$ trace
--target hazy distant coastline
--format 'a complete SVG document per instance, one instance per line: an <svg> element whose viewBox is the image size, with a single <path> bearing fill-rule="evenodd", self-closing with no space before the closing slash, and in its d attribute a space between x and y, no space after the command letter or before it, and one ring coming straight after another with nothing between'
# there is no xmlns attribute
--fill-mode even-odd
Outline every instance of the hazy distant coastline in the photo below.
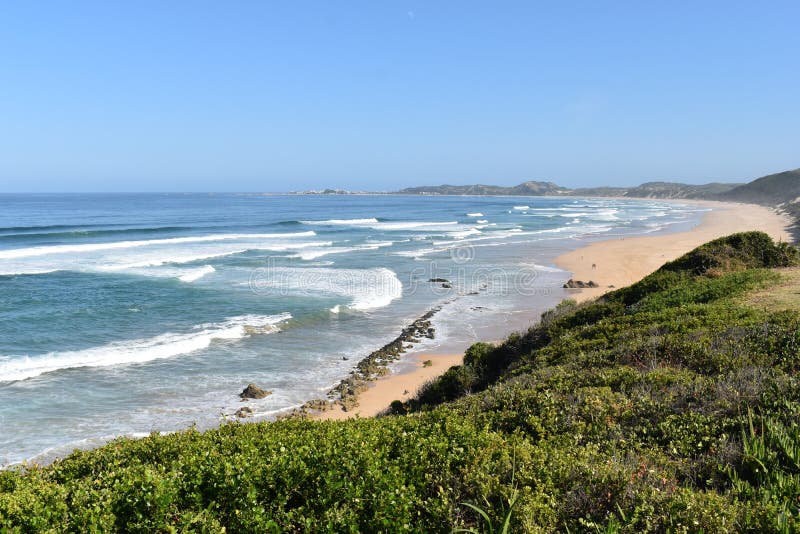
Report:
<svg viewBox="0 0 800 534"><path fill-rule="evenodd" d="M383 194L432 196L550 196L601 197L704 200L728 201L757 204L774 208L787 215L794 221L791 230L796 242L800 236L800 168L760 177L747 183L727 183L715 182L697 185L674 182L647 182L637 186L627 187L605 186L570 189L548 181L527 181L515 186L504 186L477 184L463 185L415 186L392 192L349 191L340 189L328 189L317 191L290 192L290 194L358 195Z"/></svg>

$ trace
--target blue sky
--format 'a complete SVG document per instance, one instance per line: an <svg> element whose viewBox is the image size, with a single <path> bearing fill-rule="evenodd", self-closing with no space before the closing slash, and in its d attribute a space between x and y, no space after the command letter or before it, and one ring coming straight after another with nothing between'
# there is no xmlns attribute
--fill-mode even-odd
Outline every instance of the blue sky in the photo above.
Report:
<svg viewBox="0 0 800 534"><path fill-rule="evenodd" d="M142 1L130 2L3 2L0 12L0 191L269 191L329 187L388 190L411 185L453 183L515 184L528 179L551 180L566 186L605 184L626 185L651 180L736 181L800 166L800 2L395 2Z"/></svg>

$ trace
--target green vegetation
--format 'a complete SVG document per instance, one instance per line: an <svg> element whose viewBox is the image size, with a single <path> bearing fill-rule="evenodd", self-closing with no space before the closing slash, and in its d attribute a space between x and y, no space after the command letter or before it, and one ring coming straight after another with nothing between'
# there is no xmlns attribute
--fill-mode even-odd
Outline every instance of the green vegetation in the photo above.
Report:
<svg viewBox="0 0 800 534"><path fill-rule="evenodd" d="M479 343L467 350L463 365L452 368L408 402L394 401L391 415L376 419L327 422L293 420L256 424L229 424L205 433L193 431L136 440L119 440L91 452L78 452L48 467L0 472L0 530L14 532L126 530L130 531L275 532L279 531L384 532L707 532L794 532L800 530L800 382L800 311L780 300L769 301L770 288L798 292L795 250L754 232L711 241L637 283L582 306L569 301L544 314L539 324L497 346Z"/></svg>
<svg viewBox="0 0 800 534"><path fill-rule="evenodd" d="M756 203L770 205L777 205L785 203L796 203L800 193L800 169L795 169L762 177L740 186L721 195L722 199L730 200L739 202Z"/></svg>

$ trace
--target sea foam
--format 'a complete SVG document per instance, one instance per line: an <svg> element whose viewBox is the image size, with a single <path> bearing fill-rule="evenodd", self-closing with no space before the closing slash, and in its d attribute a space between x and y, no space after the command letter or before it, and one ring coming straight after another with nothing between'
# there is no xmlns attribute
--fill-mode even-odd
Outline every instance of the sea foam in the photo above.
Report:
<svg viewBox="0 0 800 534"><path fill-rule="evenodd" d="M209 265L207 265L197 269L193 270L181 276L179 276L179 280L183 282L193 282L203 277L208 274L215 272L215 268Z"/></svg>
<svg viewBox="0 0 800 534"><path fill-rule="evenodd" d="M32 247L17 249L0 250L0 259L13 259L54 254L75 253L123 249L158 245L173 244L199 243L230 240L285 238L307 237L317 235L312 231L276 234L215 234L202 236L182 237L147 240L109 242L105 243L91 243L45 246Z"/></svg>
<svg viewBox="0 0 800 534"><path fill-rule="evenodd" d="M279 267L266 270L258 278L251 281L250 285L258 292L267 290L271 293L306 296L333 295L348 298L347 308L357 310L369 310L387 306L394 300L402 296L402 285L395 272L386 268L356 269L306 268Z"/></svg>
<svg viewBox="0 0 800 534"><path fill-rule="evenodd" d="M278 324L292 318L290 313L269 316L249 315L231 317L222 322L197 325L190 332L178 333L167 332L154 337L114 342L106 345L73 351L53 352L35 356L7 356L0 359L0 382L17 381L68 368L115 366L124 364L139 363L181 355L207 348L216 340L235 340L254 334L266 334L279 331Z"/></svg>

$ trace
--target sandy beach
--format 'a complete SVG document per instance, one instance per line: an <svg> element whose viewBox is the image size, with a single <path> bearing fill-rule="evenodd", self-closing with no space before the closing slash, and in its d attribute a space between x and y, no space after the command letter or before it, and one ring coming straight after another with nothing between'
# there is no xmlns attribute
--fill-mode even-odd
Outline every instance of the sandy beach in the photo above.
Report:
<svg viewBox="0 0 800 534"><path fill-rule="evenodd" d="M765 231L775 240L792 241L787 229L790 223L788 218L766 207L747 204L695 201L681 201L711 208L699 225L688 231L640 237L611 239L590 244L557 257L554 261L560 268L572 272L574 280L595 281L599 288L568 290L571 298L582 301L597 297L616 288L634 283L657 269L666 262L673 260L694 248L713 239L738 232L753 230ZM359 406L347 413L339 407L311 416L323 420L374 416L385 410L392 401L408 399L426 382L442 374L451 366L460 364L463 355L416 354L414 358L414 368L410 371L388 375L375 381L368 390L359 395ZM531 324L537 320L539 316L530 316ZM424 366L422 362L430 359L432 365Z"/></svg>
<svg viewBox="0 0 800 534"><path fill-rule="evenodd" d="M575 300L581 301L596 297L614 289L607 286L623 287L632 284L651 273L667 262L677 258L696 247L711 240L733 233L752 230L762 230L776 240L792 241L787 229L791 221L767 207L747 204L696 201L691 203L711 208L698 226L689 231L659 235L601 241L561 255L554 260L558 266L573 273L574 280L595 281L601 287L590 289L578 289L568 290Z"/></svg>
<svg viewBox="0 0 800 534"><path fill-rule="evenodd" d="M405 400L411 398L423 384L445 372L448 368L462 363L463 354L418 354L413 357L413 369L404 373L391 374L376 380L368 390L358 396L359 406L353 410L346 412L337 406L332 410L315 414L314 418L326 420L336 420L359 416L364 417L375 416L388 407L393 400ZM430 365L423 365L424 361L430 361Z"/></svg>

